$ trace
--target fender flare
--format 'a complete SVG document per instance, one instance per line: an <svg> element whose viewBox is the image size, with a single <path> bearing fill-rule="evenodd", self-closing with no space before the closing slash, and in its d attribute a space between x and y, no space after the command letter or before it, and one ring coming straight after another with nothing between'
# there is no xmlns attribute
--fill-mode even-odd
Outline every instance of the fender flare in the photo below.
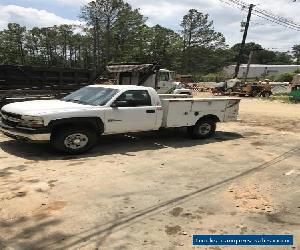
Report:
<svg viewBox="0 0 300 250"><path fill-rule="evenodd" d="M196 123L197 123L204 120L211 120L215 122L216 123L220 122L220 118L216 115L209 114L209 115L202 116L202 117L198 119Z"/></svg>
<svg viewBox="0 0 300 250"><path fill-rule="evenodd" d="M96 131L100 131L101 134L105 133L104 132L104 124L100 117L73 117L71 118L65 118L51 121L48 126L51 132L51 133L56 130L60 128L73 127L78 127L82 126L87 127Z"/></svg>

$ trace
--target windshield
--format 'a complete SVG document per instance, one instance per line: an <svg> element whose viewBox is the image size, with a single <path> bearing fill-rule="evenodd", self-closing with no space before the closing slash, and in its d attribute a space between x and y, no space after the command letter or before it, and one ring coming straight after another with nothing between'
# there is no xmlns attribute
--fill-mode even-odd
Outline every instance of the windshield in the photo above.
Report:
<svg viewBox="0 0 300 250"><path fill-rule="evenodd" d="M85 87L81 89L80 89L73 93L63 98L62 100L67 102L71 102L89 105L98 106L102 106L106 105L111 98L116 94L119 93L117 89L106 88L100 87Z"/></svg>

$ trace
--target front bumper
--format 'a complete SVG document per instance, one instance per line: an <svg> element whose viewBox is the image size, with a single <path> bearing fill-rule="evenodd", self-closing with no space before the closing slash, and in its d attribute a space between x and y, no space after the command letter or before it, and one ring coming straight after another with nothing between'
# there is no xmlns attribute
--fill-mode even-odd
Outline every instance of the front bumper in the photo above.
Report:
<svg viewBox="0 0 300 250"><path fill-rule="evenodd" d="M0 131L5 135L14 139L21 140L36 142L49 142L50 140L51 134L49 133L40 133L39 130L30 130L18 128L11 127L0 122Z"/></svg>

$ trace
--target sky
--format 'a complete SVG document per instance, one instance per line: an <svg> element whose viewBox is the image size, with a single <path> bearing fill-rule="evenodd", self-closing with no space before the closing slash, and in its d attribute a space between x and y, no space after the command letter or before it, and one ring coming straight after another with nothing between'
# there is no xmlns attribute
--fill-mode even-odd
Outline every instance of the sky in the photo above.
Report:
<svg viewBox="0 0 300 250"><path fill-rule="evenodd" d="M223 33L229 46L242 41L242 36L240 22L246 20L247 12L227 4L220 0L161 0L157 1L145 0L126 0L135 8L139 8L142 14L148 17L147 23L152 26L153 25L159 24L165 27L180 31L180 22L189 9L193 8L203 13L207 13L214 22L214 26L216 30ZM30 28L34 26L47 27L57 24L67 23L68 24L80 24L79 16L80 8L90 0L0 0L0 30L5 28L8 22L15 22ZM256 16L253 16L248 35L247 42L255 42L261 44L264 48L272 50L283 51L291 50L292 46L296 44L300 44L300 31L292 30L267 21ZM300 1L294 2L291 0L251 0L244 0L244 2L255 4L258 7L270 11L275 14L294 20L295 22L300 23Z"/></svg>

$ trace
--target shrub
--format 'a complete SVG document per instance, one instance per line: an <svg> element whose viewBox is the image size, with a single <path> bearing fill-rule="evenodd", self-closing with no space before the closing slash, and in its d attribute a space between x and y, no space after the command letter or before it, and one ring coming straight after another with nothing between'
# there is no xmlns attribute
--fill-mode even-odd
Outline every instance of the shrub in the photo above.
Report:
<svg viewBox="0 0 300 250"><path fill-rule="evenodd" d="M281 82L291 82L296 73L292 73L289 72L281 74L276 77L276 81Z"/></svg>

